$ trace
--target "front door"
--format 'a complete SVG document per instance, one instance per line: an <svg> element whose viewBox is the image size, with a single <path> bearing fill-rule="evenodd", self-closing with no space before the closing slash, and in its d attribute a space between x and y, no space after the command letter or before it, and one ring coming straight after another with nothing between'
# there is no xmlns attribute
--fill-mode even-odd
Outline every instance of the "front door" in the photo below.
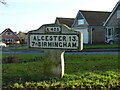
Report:
<svg viewBox="0 0 120 90"><path fill-rule="evenodd" d="M108 41L109 40L113 40L113 28L107 28L106 31L106 39L105 39L107 43Z"/></svg>

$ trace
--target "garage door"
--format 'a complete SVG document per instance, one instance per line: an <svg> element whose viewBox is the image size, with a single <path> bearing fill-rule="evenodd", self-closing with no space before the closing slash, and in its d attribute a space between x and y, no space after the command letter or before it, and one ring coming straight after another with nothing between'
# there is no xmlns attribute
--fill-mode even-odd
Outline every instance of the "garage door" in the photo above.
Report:
<svg viewBox="0 0 120 90"><path fill-rule="evenodd" d="M83 42L84 44L88 44L88 30L86 29L78 29L80 30L76 30L82 32L83 34Z"/></svg>

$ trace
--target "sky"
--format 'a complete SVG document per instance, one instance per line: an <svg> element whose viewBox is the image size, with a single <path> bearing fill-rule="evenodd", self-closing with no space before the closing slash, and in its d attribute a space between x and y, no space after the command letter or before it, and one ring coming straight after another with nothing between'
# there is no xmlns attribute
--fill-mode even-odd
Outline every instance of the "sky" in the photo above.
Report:
<svg viewBox="0 0 120 90"><path fill-rule="evenodd" d="M118 1L119 0L4 0L8 3L5 5L4 5L0 3L0 33L6 29L7 28L9 28L15 32L20 32L18 31L26 32L37 29L44 24L54 23L56 18L57 17L74 18L75 18L79 10L84 10L101 11L112 11L112 10Z"/></svg>

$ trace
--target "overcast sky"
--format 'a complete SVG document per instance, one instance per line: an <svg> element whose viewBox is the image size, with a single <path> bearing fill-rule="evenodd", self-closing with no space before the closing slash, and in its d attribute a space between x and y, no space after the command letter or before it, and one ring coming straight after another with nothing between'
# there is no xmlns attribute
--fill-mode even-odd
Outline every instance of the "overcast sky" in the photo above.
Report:
<svg viewBox="0 0 120 90"><path fill-rule="evenodd" d="M119 0L6 0L7 4L6 6L0 3L0 33L7 28L9 28L13 30L14 32L18 32L21 31L26 32L32 30L38 29L41 25L45 24L54 23L57 16L58 17L75 18L79 10L86 10L103 11L112 11L112 10L118 1Z"/></svg>

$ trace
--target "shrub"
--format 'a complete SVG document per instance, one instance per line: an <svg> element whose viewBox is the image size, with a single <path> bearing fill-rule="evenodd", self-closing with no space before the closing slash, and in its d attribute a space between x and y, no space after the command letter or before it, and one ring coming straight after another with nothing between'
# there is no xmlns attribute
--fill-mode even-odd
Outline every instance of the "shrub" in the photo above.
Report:
<svg viewBox="0 0 120 90"><path fill-rule="evenodd" d="M3 59L2 63L4 64L9 63L18 63L19 62L19 58L14 56L8 56L4 58Z"/></svg>

